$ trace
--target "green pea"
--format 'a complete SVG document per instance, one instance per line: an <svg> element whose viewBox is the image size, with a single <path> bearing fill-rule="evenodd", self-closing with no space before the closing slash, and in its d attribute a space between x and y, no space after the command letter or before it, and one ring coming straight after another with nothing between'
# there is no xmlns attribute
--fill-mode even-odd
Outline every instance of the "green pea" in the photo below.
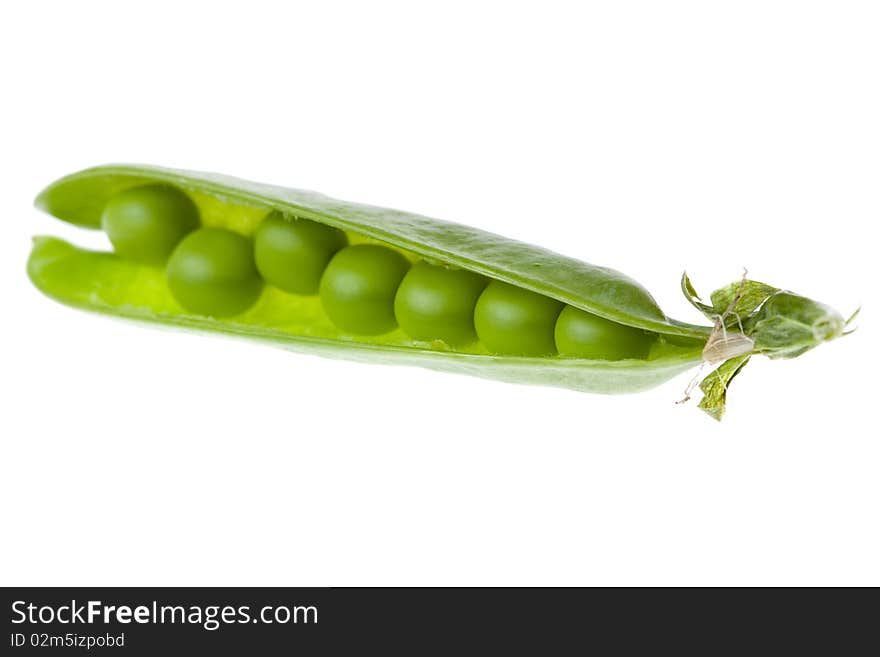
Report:
<svg viewBox="0 0 880 657"><path fill-rule="evenodd" d="M364 244L345 247L333 257L325 270L320 283L320 297L325 311L332 322L338 327L353 334L374 335L385 333L395 328L394 301L396 290L410 266L408 260L400 253L384 246Z"/></svg>
<svg viewBox="0 0 880 657"><path fill-rule="evenodd" d="M199 314L218 317L240 314L253 305L260 295L262 283L255 266L251 241L238 233L218 228L202 228L185 237L172 254L168 263L166 273L168 284L175 299L187 310Z"/></svg>
<svg viewBox="0 0 880 657"><path fill-rule="evenodd" d="M195 203L182 191L166 185L157 184L131 188L111 197L104 207L101 218L101 224L118 254L125 258L147 264L162 264L184 236L199 227L199 214Z"/></svg>
<svg viewBox="0 0 880 657"><path fill-rule="evenodd" d="M451 346L466 345L476 340L473 316L477 300L488 282L487 278L472 272L419 262L406 274L396 294L394 308L396 319L405 333L418 340L441 340Z"/></svg>
<svg viewBox="0 0 880 657"><path fill-rule="evenodd" d="M556 319L563 307L563 302L499 281L492 281L483 292L476 305L474 317L476 331L479 338L489 351L501 354L529 356L543 356L555 354L554 329Z"/></svg>
<svg viewBox="0 0 880 657"><path fill-rule="evenodd" d="M317 294L322 273L334 254L348 244L345 233L335 228L304 219L286 218L279 212L271 212L259 225L254 238L254 250L257 269L267 282L287 292L303 295Z"/></svg>
<svg viewBox="0 0 880 657"><path fill-rule="evenodd" d="M637 328L626 326L567 305L560 314L556 324L555 337L557 347L560 355L596 360L644 359L648 354L656 335Z"/></svg>

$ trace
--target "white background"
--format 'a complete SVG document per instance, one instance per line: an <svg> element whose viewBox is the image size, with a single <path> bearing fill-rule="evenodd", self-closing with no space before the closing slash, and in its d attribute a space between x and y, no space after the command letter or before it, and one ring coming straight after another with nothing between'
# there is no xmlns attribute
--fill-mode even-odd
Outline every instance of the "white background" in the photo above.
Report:
<svg viewBox="0 0 880 657"><path fill-rule="evenodd" d="M880 584L877 400L877 222L880 209L880 26L876 2L357 3L81 2L11 3L0 18L2 199L0 365L0 584L179 585ZM105 239L43 216L30 205L41 186L76 169L112 161L143 162L226 173L464 222L622 270L645 284L671 316L697 321L677 289L684 268L704 293L738 278L744 265L756 279L794 289L848 312L863 303L859 332L790 362L755 360L733 386L728 416L718 425L693 407L676 407L688 374L650 393L608 398L409 369L336 362L228 340L146 329L64 308L37 294L23 272L31 234L54 233L96 246Z"/></svg>

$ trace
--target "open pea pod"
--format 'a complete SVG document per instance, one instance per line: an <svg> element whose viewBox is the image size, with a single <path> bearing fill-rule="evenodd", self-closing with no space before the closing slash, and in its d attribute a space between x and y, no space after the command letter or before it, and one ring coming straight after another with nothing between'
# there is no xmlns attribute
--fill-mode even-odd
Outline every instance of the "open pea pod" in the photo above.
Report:
<svg viewBox="0 0 880 657"><path fill-rule="evenodd" d="M160 184L182 191L194 204L198 225L226 235L252 237L270 213L287 220L313 222L340 230L349 245L375 244L399 253L404 269L419 261L474 273L490 282L477 306L496 282L542 297L561 318L574 309L623 329L646 335L650 348L634 357L605 356L591 347L590 358L556 352L552 343L542 355L507 353L479 339L453 347L442 340L417 339L393 325L380 334L360 335L332 320L328 300L319 294L295 294L262 282L254 302L223 318L198 310L169 285L172 264L131 260L117 245L116 253L85 250L54 237L36 237L28 264L29 277L43 293L67 305L140 321L248 338L319 355L373 362L407 364L519 383L540 384L598 393L626 393L649 389L705 361L719 363L757 353L793 356L842 332L844 324L839 315L821 304L750 281L742 282L745 292L718 290L711 306L701 302L688 281L682 283L685 294L712 321L712 326L693 325L667 318L644 287L617 271L585 263L549 251L469 227L404 212L336 200L317 193L255 183L220 175L135 165L108 165L85 170L55 181L38 195L35 205L61 220L87 228L100 228L107 204L132 190ZM743 367L717 369L732 372L719 386L718 375L704 389L708 401L703 409L720 418L726 395L726 382Z"/></svg>

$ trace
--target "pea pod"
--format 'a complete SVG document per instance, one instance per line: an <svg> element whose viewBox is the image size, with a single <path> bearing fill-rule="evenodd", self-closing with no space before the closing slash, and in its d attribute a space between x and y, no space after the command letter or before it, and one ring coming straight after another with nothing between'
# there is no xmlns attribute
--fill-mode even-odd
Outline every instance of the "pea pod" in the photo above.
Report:
<svg viewBox="0 0 880 657"><path fill-rule="evenodd" d="M793 294L782 303L781 290L750 281L716 292L712 305L703 304L685 278L684 293L713 323L708 327L669 319L644 287L621 273L468 227L404 212L336 200L317 193L254 183L220 175L134 165L108 165L80 171L50 184L36 199L36 206L61 220L86 228L101 228L104 211L141 189L180 190L197 206L199 228L188 217L176 227L165 222L153 233L181 240L166 266L152 258L130 258L118 248L116 253L85 250L55 237L36 237L28 264L30 280L46 295L72 306L135 320L253 339L304 352L363 361L414 365L512 382L548 385L599 393L626 393L649 389L710 359L715 364L757 353L793 356L841 333L845 324L834 310ZM251 239L263 223L289 242L275 249L272 236L261 238L256 265L240 238ZM707 384L711 416L720 417L726 396ZM579 345L577 340L614 340L616 326L620 329L620 343L603 353L595 344ZM287 261L312 243L319 245L302 267ZM221 242L231 255L209 257L198 247ZM539 335L520 351L507 344L530 331ZM152 233L128 221L126 236ZM405 276L410 265L424 261L418 276ZM405 299L393 298L403 279L407 279ZM452 286L431 297L432 283ZM443 269L468 271L467 276L443 275ZM468 313L477 304L476 331ZM382 276L357 267L380 267ZM454 314L440 318L444 303ZM320 295L315 289L323 267ZM304 279L287 280L305 270ZM396 328L395 312L405 330ZM286 236L284 220L293 226ZM436 324L437 340L429 334Z"/></svg>

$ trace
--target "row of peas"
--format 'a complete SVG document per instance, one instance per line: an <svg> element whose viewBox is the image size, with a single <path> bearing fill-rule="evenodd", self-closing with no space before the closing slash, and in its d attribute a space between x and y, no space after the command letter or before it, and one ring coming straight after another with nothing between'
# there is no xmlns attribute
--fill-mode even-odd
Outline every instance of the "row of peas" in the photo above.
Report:
<svg viewBox="0 0 880 657"><path fill-rule="evenodd" d="M197 206L183 191L167 185L147 185L126 190L109 199L102 214L102 225L119 256L139 262L164 266L171 294L189 312L216 317L233 316L244 312L257 301L265 282L295 295L319 295L326 315L343 332L364 336L384 334L398 327L418 341L441 341L454 348L480 341L489 352L507 355L538 356L560 355L593 359L645 358L655 338L653 334L612 322L542 295L471 272L423 261L413 264L398 251L378 244L350 244L344 231L305 219L288 218L275 211L268 214L259 225L252 240L234 231L202 226Z"/></svg>

